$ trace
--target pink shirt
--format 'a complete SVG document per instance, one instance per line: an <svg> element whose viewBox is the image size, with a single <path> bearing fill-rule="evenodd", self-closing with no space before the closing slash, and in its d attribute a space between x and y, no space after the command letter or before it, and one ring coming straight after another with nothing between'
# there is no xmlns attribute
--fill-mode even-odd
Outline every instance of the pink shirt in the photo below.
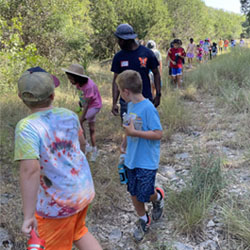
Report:
<svg viewBox="0 0 250 250"><path fill-rule="evenodd" d="M194 54L195 52L196 45L193 43L192 44L190 43L187 48L187 53L190 53Z"/></svg>
<svg viewBox="0 0 250 250"><path fill-rule="evenodd" d="M89 78L88 82L81 87L80 88L78 84L76 89L80 90L79 95L80 100L83 105L86 101L87 98L90 99L90 100L88 108L101 108L102 106L102 101L101 96L98 89L97 85L93 82L93 80Z"/></svg>
<svg viewBox="0 0 250 250"><path fill-rule="evenodd" d="M203 49L202 48L198 48L197 51L197 55L198 57L202 57L203 55Z"/></svg>

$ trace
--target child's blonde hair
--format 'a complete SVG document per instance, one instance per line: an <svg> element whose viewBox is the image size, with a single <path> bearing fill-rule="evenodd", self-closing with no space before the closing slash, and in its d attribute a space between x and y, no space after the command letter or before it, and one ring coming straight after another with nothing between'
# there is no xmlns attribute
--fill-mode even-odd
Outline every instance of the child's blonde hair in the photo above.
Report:
<svg viewBox="0 0 250 250"><path fill-rule="evenodd" d="M116 79L116 82L118 86L121 90L127 89L131 91L131 92L135 94L142 93L142 79L139 73L133 70L126 70L121 73L120 73Z"/></svg>

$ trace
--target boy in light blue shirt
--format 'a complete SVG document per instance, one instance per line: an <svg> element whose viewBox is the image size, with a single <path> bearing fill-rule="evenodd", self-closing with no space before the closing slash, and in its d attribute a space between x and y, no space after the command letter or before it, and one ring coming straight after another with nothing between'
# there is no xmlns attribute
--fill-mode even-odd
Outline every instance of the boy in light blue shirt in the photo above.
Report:
<svg viewBox="0 0 250 250"><path fill-rule="evenodd" d="M146 211L145 206L145 202L152 202L153 204L152 218L156 220L160 219L163 213L164 199L164 191L160 188L155 186L155 179L160 157L160 140L162 137L162 128L158 112L154 106L149 100L144 98L142 94L142 80L140 75L138 72L131 70L127 70L118 75L116 80L121 96L128 104L128 111L129 123L123 126L125 130L125 136L121 146L121 151L126 153L125 163L128 179L128 191L131 195L132 202L139 217L134 233L134 238L138 241L142 240L146 232L148 231L151 221L150 217Z"/></svg>

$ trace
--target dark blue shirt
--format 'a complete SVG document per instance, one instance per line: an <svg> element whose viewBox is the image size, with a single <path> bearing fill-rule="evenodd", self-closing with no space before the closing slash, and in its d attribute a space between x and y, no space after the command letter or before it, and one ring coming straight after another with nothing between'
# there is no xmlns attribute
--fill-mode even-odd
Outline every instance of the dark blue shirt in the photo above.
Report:
<svg viewBox="0 0 250 250"><path fill-rule="evenodd" d="M122 50L115 54L112 64L111 71L118 74L128 69L137 71L141 76L143 84L143 89L142 93L145 98L152 99L151 87L150 82L149 74L149 70L153 70L157 68L159 65L159 63L156 57L153 52L149 49L145 47L140 45L136 50Z"/></svg>

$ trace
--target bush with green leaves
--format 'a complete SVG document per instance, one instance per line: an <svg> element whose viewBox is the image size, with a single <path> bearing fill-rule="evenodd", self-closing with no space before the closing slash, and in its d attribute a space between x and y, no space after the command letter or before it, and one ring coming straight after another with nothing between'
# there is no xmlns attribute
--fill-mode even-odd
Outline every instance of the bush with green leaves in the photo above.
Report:
<svg viewBox="0 0 250 250"><path fill-rule="evenodd" d="M49 65L48 60L44 57L40 56L37 52L36 44L31 43L25 46L22 36L23 34L22 23L19 18L14 18L8 23L5 21L1 21L0 33L1 37L4 37L5 33L8 32L8 40L4 38L1 42L0 58L1 56L0 65L0 79L1 77L0 88L1 92L11 91L16 88L17 84L17 80L20 76L20 74L28 68L34 65Z"/></svg>

